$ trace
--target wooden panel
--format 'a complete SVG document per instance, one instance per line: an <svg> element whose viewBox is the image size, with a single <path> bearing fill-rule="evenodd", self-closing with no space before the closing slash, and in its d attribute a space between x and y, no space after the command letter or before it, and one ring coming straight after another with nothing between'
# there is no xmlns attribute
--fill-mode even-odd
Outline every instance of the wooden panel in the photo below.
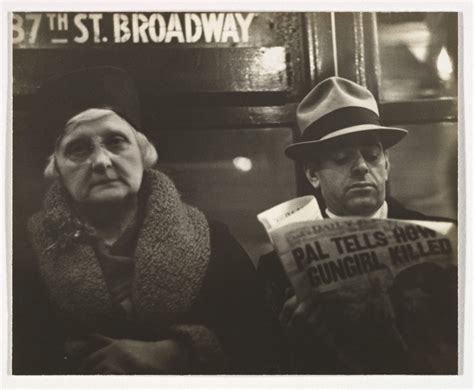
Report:
<svg viewBox="0 0 474 390"><path fill-rule="evenodd" d="M206 95L194 96L185 99L181 97L154 99L145 99L142 103L142 111L143 123L146 128L154 128L158 130L164 128L195 130L210 128L234 128L238 126L249 127L269 125L282 126L292 126L295 122L296 102L282 105L263 106L257 105L263 101L281 104L286 100L280 95L276 95L271 99L265 94L256 94L251 96L238 96L240 100L245 101L248 106L235 106L229 105L223 106L212 103L216 100L224 101L228 104L237 101L236 96L216 95L210 97ZM34 97L30 96L17 96L13 99L14 115L26 116L33 111ZM203 106L198 105L204 100L207 105Z"/></svg>
<svg viewBox="0 0 474 390"><path fill-rule="evenodd" d="M296 104L288 104L283 106L255 107L222 107L182 108L176 107L165 110L159 107L147 110L150 116L145 118L145 122L150 124L154 123L159 124L158 128L171 127L178 129L180 128L196 130L204 128L233 128L241 126L245 127L275 125L276 126L287 126L294 123L295 117Z"/></svg>
<svg viewBox="0 0 474 390"><path fill-rule="evenodd" d="M359 65L361 47L362 43L360 39L360 30L357 23L356 13L346 12L338 12L335 14L336 26L337 53L337 60L338 76L352 80L364 86L365 79L361 79L360 75L358 71L360 64Z"/></svg>
<svg viewBox="0 0 474 390"><path fill-rule="evenodd" d="M378 90L377 79L380 75L377 54L377 43L375 13L351 12L341 12L335 14L337 47L338 75L354 81L370 89L377 98Z"/></svg>
<svg viewBox="0 0 474 390"><path fill-rule="evenodd" d="M412 124L447 121L457 121L458 115L458 98L443 98L441 99L431 99L403 102L384 103L380 104L380 111L383 122L387 124L414 123Z"/></svg>
<svg viewBox="0 0 474 390"><path fill-rule="evenodd" d="M376 13L363 12L365 13L361 13L363 26L363 40L364 44L363 51L364 60L363 62L364 66L363 70L365 74L366 84L367 88L371 91L377 100L379 100L379 92L380 86L381 70L378 46L377 25Z"/></svg>
<svg viewBox="0 0 474 390"><path fill-rule="evenodd" d="M308 86L308 90L319 81L331 76L335 75L334 55L332 37L332 28L331 13L327 12L309 13L305 14L308 54L308 59L311 85Z"/></svg>
<svg viewBox="0 0 474 390"><path fill-rule="evenodd" d="M32 49L15 50L14 54L13 81L14 94L32 94L45 79L55 74L86 66L109 64L120 66L130 71L140 88L151 96L170 93L219 92L282 92L291 89L286 72L286 52L284 47L247 48L232 48L222 49L214 48L181 50L177 49L164 49L144 50L134 49L118 51L107 49L83 51L67 49L63 50L51 49L38 50Z"/></svg>

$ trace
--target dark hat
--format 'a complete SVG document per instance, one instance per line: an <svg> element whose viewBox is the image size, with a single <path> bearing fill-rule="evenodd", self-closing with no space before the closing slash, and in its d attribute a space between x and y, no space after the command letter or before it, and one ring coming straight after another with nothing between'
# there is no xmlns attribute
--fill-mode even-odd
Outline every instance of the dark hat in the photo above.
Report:
<svg viewBox="0 0 474 390"><path fill-rule="evenodd" d="M323 147L327 146L328 142L351 134L366 134L371 132L378 134L384 148L388 148L401 140L408 132L404 129L382 126L380 122L378 107L375 99L369 90L349 80L339 77L331 77L322 81L310 91L297 107L296 118L301 135L299 141L286 147L285 152L288 157L298 161L309 157Z"/></svg>
<svg viewBox="0 0 474 390"><path fill-rule="evenodd" d="M91 108L109 108L126 120L139 131L141 126L139 99L135 85L129 74L121 68L109 66L101 66L79 69L72 72L55 76L45 81L40 88L35 111L35 121L40 128L42 135L53 142L64 131L64 127L68 120L81 112Z"/></svg>

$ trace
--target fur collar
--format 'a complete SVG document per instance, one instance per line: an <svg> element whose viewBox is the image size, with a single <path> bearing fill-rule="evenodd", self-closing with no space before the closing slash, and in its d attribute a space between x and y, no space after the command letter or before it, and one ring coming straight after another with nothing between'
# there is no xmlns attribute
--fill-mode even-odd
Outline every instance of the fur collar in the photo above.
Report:
<svg viewBox="0 0 474 390"><path fill-rule="evenodd" d="M138 323L158 328L172 324L184 317L196 301L203 283L210 257L210 245L209 228L206 218L200 211L181 202L178 192L169 178L157 170L146 170L144 174L140 197L145 204L144 218L140 229L135 255L135 269L132 298ZM51 186L45 197L44 210L30 218L29 228L36 253L39 258L40 273L48 289L52 300L62 314L94 328L114 320L114 310L101 269L93 248L94 230L73 215L62 186L57 182Z"/></svg>

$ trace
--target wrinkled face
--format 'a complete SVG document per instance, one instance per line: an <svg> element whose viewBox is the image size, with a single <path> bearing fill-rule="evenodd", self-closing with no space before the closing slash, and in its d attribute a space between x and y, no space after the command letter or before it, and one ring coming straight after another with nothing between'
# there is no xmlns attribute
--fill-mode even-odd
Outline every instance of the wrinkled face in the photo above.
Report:
<svg viewBox="0 0 474 390"><path fill-rule="evenodd" d="M318 164L306 167L306 174L312 185L316 188L320 187L324 199L329 210L340 216L367 216L373 213L383 204L386 194L386 182L388 178L389 168L388 157L382 147L381 143L376 140L365 139L357 142L346 143L332 146L322 151L318 156Z"/></svg>
<svg viewBox="0 0 474 390"><path fill-rule="evenodd" d="M55 155L58 171L64 185L73 199L80 203L120 202L126 198L137 194L141 184L143 172L143 165L142 158L133 127L113 111L105 109L90 109L71 119L66 125L65 134L57 147Z"/></svg>

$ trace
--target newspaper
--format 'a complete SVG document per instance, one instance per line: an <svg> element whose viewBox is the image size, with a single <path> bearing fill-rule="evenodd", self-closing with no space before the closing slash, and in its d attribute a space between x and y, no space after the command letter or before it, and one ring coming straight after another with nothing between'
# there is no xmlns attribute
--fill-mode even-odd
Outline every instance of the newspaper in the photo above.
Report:
<svg viewBox="0 0 474 390"><path fill-rule="evenodd" d="M443 222L356 218L323 219L316 199L312 196L305 196L285 202L259 214L258 219L263 224L299 299L303 300L312 294L331 291L343 288L350 289L359 288L363 285L376 284L388 287L400 272L417 265L428 262L443 268L457 265L457 228L454 223Z"/></svg>
<svg viewBox="0 0 474 390"><path fill-rule="evenodd" d="M292 223L299 222L319 220L323 219L320 209L315 197L311 195L293 199L282 203L257 215L258 220L263 224L271 241L273 242L273 232L277 229Z"/></svg>
<svg viewBox="0 0 474 390"><path fill-rule="evenodd" d="M269 236L295 291L298 302L310 301L318 322L310 322L327 351L331 351L348 371L354 373L394 373L421 372L442 374L457 372L457 228L454 223L442 222L357 218L322 219L315 197L302 197L281 204L258 215ZM301 345L311 347L311 332L301 331L292 337L300 338ZM307 210L316 211L308 215Z"/></svg>

